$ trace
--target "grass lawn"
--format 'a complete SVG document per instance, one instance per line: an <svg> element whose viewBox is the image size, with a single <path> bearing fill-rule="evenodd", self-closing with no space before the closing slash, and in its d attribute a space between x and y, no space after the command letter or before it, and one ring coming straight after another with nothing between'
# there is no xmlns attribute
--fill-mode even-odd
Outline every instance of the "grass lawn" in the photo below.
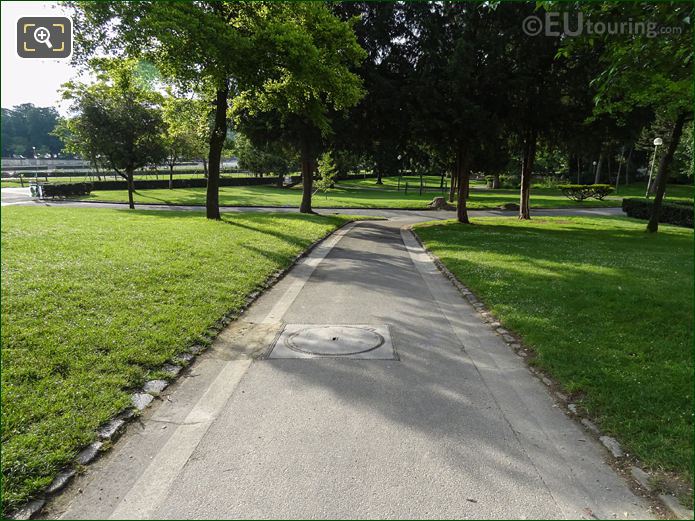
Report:
<svg viewBox="0 0 695 521"><path fill-rule="evenodd" d="M428 190L420 196L418 192L419 176L409 176L401 178L401 190L397 189L398 177L385 177L381 186L375 184L375 179L353 179L339 182L338 186L326 194L318 193L314 195L313 207L376 208L424 208L436 196L443 195L438 189L439 176L423 176ZM227 206L299 206L301 198L301 186L282 189L272 186L248 186L244 187L220 187L220 204ZM569 200L557 188L533 187L531 194L531 204L533 208L602 207L620 206L623 197L643 196L644 187L639 183L620 188L620 195L610 197L602 201L591 199L581 202ZM135 195L135 203L198 205L205 205L205 187L184 189L156 189L138 190ZM474 209L496 208L505 203L518 203L520 192L516 189L488 190L480 182L471 186L471 197L467 206ZM113 202L128 202L126 190L112 191L94 191L82 200ZM669 185L666 198L692 200L693 191L691 186ZM406 179L410 185L407 195L403 189Z"/></svg>
<svg viewBox="0 0 695 521"><path fill-rule="evenodd" d="M693 201L693 185L668 184L665 196L666 199L674 201ZM627 186L620 186L618 192L614 192L611 197L616 197L621 199L625 197L644 197L646 189L646 183L632 183Z"/></svg>
<svg viewBox="0 0 695 521"><path fill-rule="evenodd" d="M596 418L603 431L618 438L626 450L652 468L675 472L692 481L693 441L693 230L663 224L655 235L645 233L645 222L620 218L561 218L538 218L524 223L512 218L477 218L474 226L463 226L449 221L420 225L415 230L427 247L499 317L506 327L518 333L537 353L534 363L549 372Z"/></svg>
<svg viewBox="0 0 695 521"><path fill-rule="evenodd" d="M159 366L200 339L202 334L228 311L238 309L248 295L277 270L284 267L309 244L346 222L349 218L281 214L226 214L221 222L208 221L199 213L29 207L14 207L2 209L2 443L3 505L6 513L50 483L57 470L72 460L79 448L94 440L97 427L129 404L129 392L142 384Z"/></svg>
<svg viewBox="0 0 695 521"><path fill-rule="evenodd" d="M443 194L435 191L425 192L420 196L415 189L407 194L389 188L380 190L361 187L339 188L329 191L327 197L319 192L313 196L313 207L378 208L424 208L434 197ZM244 187L220 187L220 204L227 206L299 206L301 198L301 187L287 188L283 189L267 186L248 186ZM205 188L190 188L188 189L158 189L138 190L135 195L135 203L143 203L195 205L205 205ZM537 189L532 191L531 204L534 208L595 207L620 206L620 201L602 201L590 200L580 203L568 199L554 189ZM518 203L519 197L518 190L488 190L473 186L469 203L469 208L493 208L509 202ZM112 202L127 202L127 191L93 191L89 196L80 199L86 200Z"/></svg>

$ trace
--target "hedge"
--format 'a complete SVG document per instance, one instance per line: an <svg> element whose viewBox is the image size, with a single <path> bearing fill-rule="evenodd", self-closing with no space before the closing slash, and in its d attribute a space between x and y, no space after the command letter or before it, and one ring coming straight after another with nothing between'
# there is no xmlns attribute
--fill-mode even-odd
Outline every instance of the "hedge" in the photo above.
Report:
<svg viewBox="0 0 695 521"><path fill-rule="evenodd" d="M572 200L581 201L592 197L596 199L601 200L613 191L613 187L611 185L603 184L593 184L589 185L573 184L558 185L558 187L563 193L567 197Z"/></svg>
<svg viewBox="0 0 695 521"><path fill-rule="evenodd" d="M219 186L247 186L270 185L277 183L277 177L267 177L261 178L249 177L231 178L221 177L219 180ZM127 190L127 183L125 180L120 181L95 181L87 184L91 185L91 190ZM207 179L203 178L194 178L180 179L174 178L172 184L173 188L198 188L207 186ZM140 180L136 179L134 182L135 189L144 189L169 188L169 179L149 180ZM85 184L83 183L69 183L72 184Z"/></svg>
<svg viewBox="0 0 695 521"><path fill-rule="evenodd" d="M65 197L87 195L92 191L92 183L64 183L60 184L56 183L43 183L37 186L41 188L41 198L46 198ZM34 195L34 189L32 185L32 195Z"/></svg>
<svg viewBox="0 0 695 521"><path fill-rule="evenodd" d="M686 227L693 228L693 215L694 207L692 202L679 202L663 201L660 209L659 222L671 224ZM651 216L653 204L653 200L633 198L627 198L622 200L622 210L630 217L648 220Z"/></svg>

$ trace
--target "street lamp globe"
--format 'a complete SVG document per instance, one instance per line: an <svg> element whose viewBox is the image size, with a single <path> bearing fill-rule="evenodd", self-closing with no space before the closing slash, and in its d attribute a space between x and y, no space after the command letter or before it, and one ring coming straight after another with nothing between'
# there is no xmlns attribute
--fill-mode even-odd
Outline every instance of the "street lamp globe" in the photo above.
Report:
<svg viewBox="0 0 695 521"><path fill-rule="evenodd" d="M663 139L658 137L653 140L653 144L656 146L661 146L663 143Z"/></svg>

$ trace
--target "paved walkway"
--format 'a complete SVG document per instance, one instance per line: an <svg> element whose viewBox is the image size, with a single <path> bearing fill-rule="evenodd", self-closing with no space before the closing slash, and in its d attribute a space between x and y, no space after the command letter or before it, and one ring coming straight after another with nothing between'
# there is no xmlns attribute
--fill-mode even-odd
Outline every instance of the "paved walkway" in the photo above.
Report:
<svg viewBox="0 0 695 521"><path fill-rule="evenodd" d="M556 407L548 392L509 348L480 321L477 314L435 267L404 225L419 219L412 216L398 216L388 221L362 222L344 228L321 245L224 332L191 369L139 423L131 425L121 441L49 506L49 515L68 519L307 518L650 518L646 502L632 494L623 480L604 462L608 452ZM280 359L265 357L285 324L365 325L388 328L398 360L342 358Z"/></svg>

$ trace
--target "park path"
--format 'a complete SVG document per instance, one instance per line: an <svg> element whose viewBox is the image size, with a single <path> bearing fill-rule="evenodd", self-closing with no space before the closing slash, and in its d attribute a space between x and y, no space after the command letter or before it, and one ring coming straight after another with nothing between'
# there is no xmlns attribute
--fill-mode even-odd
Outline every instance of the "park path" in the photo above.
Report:
<svg viewBox="0 0 695 521"><path fill-rule="evenodd" d="M498 336L490 330L446 278L441 275L406 226L419 218L400 216L387 221L369 221L349 225L327 239L222 334L213 346L138 424L133 424L114 449L95 464L49 507L49 516L68 519L307 518L595 518L651 518L648 507L605 462L607 452L557 407L548 392ZM387 342L362 358L304 358L282 346L282 328L340 325L363 325L381 332ZM321 349L320 343L308 343L312 350Z"/></svg>

